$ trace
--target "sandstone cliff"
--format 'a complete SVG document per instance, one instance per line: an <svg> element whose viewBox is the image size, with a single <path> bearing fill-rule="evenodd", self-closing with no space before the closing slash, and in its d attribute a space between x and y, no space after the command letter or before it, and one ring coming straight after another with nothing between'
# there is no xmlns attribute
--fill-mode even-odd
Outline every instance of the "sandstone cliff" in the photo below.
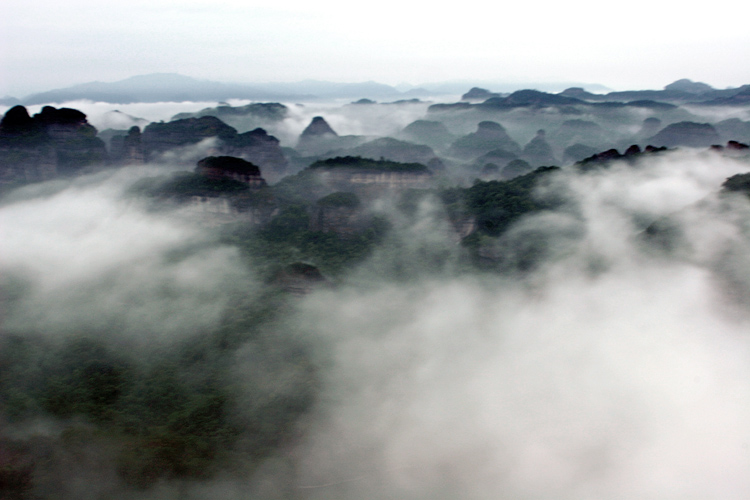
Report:
<svg viewBox="0 0 750 500"><path fill-rule="evenodd" d="M60 175L67 175L87 172L100 167L107 159L106 147L102 141L96 137L97 130L87 122L85 114L75 109L46 106L37 114L31 117L24 106L15 106L7 112L0 123L0 183L30 182L47 180Z"/></svg>

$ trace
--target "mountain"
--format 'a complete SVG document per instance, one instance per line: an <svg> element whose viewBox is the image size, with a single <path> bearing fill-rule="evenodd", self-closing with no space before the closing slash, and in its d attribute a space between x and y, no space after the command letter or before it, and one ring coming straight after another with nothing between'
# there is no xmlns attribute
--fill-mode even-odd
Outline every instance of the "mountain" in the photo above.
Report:
<svg viewBox="0 0 750 500"><path fill-rule="evenodd" d="M212 101L223 101L234 98L274 100L285 99L297 99L303 97L299 95L286 95L255 86L240 84L223 83L206 80L200 80L173 73L159 73L136 76L123 80L109 83L101 82L91 82L27 96L23 101L27 105L47 103L57 103L84 99L96 101L116 103L151 102Z"/></svg>
<svg viewBox="0 0 750 500"><path fill-rule="evenodd" d="M151 102L212 101L225 101L231 99L241 99L286 101L307 100L322 98L402 97L404 95L392 87L374 82L354 83L338 83L309 80L295 83L276 83L254 84L226 83L196 79L175 73L158 73L146 75L142 75L115 82L91 82L31 95L22 100L25 105L67 102L77 100L87 100L116 103Z"/></svg>

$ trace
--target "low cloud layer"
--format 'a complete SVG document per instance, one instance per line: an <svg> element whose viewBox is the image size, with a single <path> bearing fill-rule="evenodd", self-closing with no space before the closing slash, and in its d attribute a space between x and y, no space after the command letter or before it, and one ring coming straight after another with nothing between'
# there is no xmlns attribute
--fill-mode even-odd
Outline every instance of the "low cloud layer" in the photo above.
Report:
<svg viewBox="0 0 750 500"><path fill-rule="evenodd" d="M750 340L746 305L727 294L727 277L717 270L730 248L748 250L748 234L740 217L749 214L747 200L719 200L714 197L724 179L747 166L714 157L679 154L646 162L637 168L622 166L583 176L562 173L550 189L568 194L571 204L550 224L551 213L530 217L510 232L549 232L549 245L560 248L536 272L512 279L484 277L423 281L405 286L385 285L373 290L349 290L318 295L307 301L305 319L320 344L321 362L330 366L318 417L303 448L299 485L304 498L501 498L622 499L745 498L750 491ZM662 254L643 241L643 221L674 216L690 225L685 249L676 256ZM578 229L560 239L560 225L577 225ZM748 275L739 273L731 278L747 283Z"/></svg>
<svg viewBox="0 0 750 500"><path fill-rule="evenodd" d="M478 274L447 266L443 274L424 269L424 249L461 253L430 198L417 208L416 221L393 220L392 248L381 249L337 288L317 291L289 309L278 330L263 331L265 341L240 347L232 357L230 374L241 389L237 417L261 414L266 403L293 393L315 373L321 386L312 411L300 418L296 435L245 479L221 476L204 483L160 482L137 498L226 498L511 499L746 499L750 493L750 316L745 292L749 290L750 204L746 198L717 196L724 178L750 169L740 161L689 151L651 157L634 166L622 164L584 174L562 169L538 193L565 199L561 209L525 217L496 242L499 253L517 252L530 239L545 242L544 257L533 270ZM143 346L178 339L216 324L231 298L259 286L234 247L217 244L210 231L185 220L151 212L123 194L123 187L152 170L126 169L117 173L83 178L73 183L50 183L17 192L0 207L0 261L7 311L3 328L16 334L31 331L64 336L84 330L117 330L112 342ZM669 219L681 236L668 248L649 239L644 231L655 221ZM294 352L273 340L285 336L311 348L313 369L303 364L285 365ZM385 269L398 259L414 272L396 283Z"/></svg>
<svg viewBox="0 0 750 500"><path fill-rule="evenodd" d="M116 173L107 173L82 179L69 185L52 183L15 193L19 200L0 207L0 227L2 242L0 266L5 281L20 290L4 323L5 330L45 332L120 331L146 342L177 336L184 337L216 323L229 297L248 284L249 277L235 248L214 245L211 232L187 220L148 212L138 200L125 196L123 190L137 177L156 173L151 169L125 169ZM53 190L52 194L41 196L40 189Z"/></svg>

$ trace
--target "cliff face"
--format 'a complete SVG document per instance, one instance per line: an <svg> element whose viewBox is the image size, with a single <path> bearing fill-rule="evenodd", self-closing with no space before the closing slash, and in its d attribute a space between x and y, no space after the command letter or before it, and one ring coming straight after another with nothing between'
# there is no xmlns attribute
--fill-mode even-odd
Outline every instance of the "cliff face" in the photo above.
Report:
<svg viewBox="0 0 750 500"><path fill-rule="evenodd" d="M321 160L311 165L308 169L317 176L318 184L325 187L330 192L334 191L353 192L360 196L370 197L379 195L390 190L415 189L426 189L432 186L433 177L432 173L425 165L417 163L401 163L383 159L377 160L359 157L347 156Z"/></svg>
<svg viewBox="0 0 750 500"><path fill-rule="evenodd" d="M349 192L336 192L324 197L317 201L314 208L314 212L310 220L310 230L328 233L330 232L345 236L354 234L364 226L364 219L359 198L355 193Z"/></svg>
<svg viewBox="0 0 750 500"><path fill-rule="evenodd" d="M237 135L233 140L225 142L221 148L224 154L240 157L261 167L269 181L274 182L287 174L288 162L282 151L279 140L275 137L270 135L262 128L257 128L251 131Z"/></svg>
<svg viewBox="0 0 750 500"><path fill-rule="evenodd" d="M321 116L315 116L300 136L296 148L302 155L318 155L341 148L343 143L339 136Z"/></svg>
<svg viewBox="0 0 750 500"><path fill-rule="evenodd" d="M97 130L87 122L86 115L77 110L66 108L57 109L46 105L41 112L31 117L23 106L15 106L8 111L0 123L0 183L29 182L48 180L58 175L75 174L89 171L107 160L107 155L104 143L96 137Z"/></svg>
<svg viewBox="0 0 750 500"><path fill-rule="evenodd" d="M129 129L127 136L119 135L113 136L110 142L110 159L114 162L130 165L141 165L145 163L145 154L141 137L140 127L134 126Z"/></svg>
<svg viewBox="0 0 750 500"><path fill-rule="evenodd" d="M240 158L229 156L223 156L215 157L211 156L198 161L195 172L212 180L229 179L241 182L253 188L259 188L265 186L266 182L261 176L260 169L252 163Z"/></svg>

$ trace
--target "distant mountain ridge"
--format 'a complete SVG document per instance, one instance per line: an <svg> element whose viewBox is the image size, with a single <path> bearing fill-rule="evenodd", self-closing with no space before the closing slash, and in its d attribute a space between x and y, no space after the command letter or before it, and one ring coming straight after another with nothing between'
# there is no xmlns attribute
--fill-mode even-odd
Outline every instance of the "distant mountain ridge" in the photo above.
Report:
<svg viewBox="0 0 750 500"><path fill-rule="evenodd" d="M368 98L400 97L411 94L401 92L390 86L374 82L348 83L340 83L311 80L292 83L243 84L239 83L227 83L198 79L174 73L158 73L146 75L141 75L114 82L91 82L29 95L19 101L25 105L67 102L77 100L88 100L123 104L139 102L224 101L232 99L271 100L308 100L318 98Z"/></svg>

